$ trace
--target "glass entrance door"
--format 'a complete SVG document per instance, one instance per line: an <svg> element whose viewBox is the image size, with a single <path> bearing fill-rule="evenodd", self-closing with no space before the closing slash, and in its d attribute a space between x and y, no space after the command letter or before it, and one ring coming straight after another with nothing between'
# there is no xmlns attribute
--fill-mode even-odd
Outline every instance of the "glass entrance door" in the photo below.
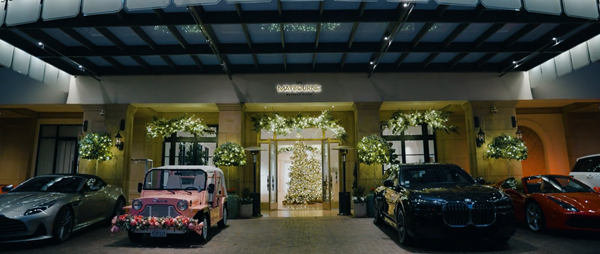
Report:
<svg viewBox="0 0 600 254"><path fill-rule="evenodd" d="M321 151L322 159L322 186L323 196L322 198L323 210L331 210L331 190L332 184L330 170L329 147L329 140L326 139L322 141L322 147Z"/></svg>
<svg viewBox="0 0 600 254"><path fill-rule="evenodd" d="M269 197L269 210L278 210L277 187L277 163L278 165L277 156L277 142L273 140L269 142L269 172L267 176L267 182L266 180L267 189Z"/></svg>

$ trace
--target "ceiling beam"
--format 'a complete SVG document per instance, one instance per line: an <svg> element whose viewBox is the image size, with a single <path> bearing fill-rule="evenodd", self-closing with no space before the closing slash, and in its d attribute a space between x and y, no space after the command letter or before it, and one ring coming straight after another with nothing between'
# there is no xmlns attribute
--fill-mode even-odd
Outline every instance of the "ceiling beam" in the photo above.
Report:
<svg viewBox="0 0 600 254"><path fill-rule="evenodd" d="M199 69L203 72L205 72L205 69L203 64L197 55L191 55L191 57L194 62Z"/></svg>
<svg viewBox="0 0 600 254"><path fill-rule="evenodd" d="M109 63L114 67L120 71L124 72L126 69L124 65L123 65L115 59L111 57L100 57L104 60Z"/></svg>
<svg viewBox="0 0 600 254"><path fill-rule="evenodd" d="M470 53L460 53L457 55L452 59L448 62L450 68L453 68L459 62L469 54Z"/></svg>
<svg viewBox="0 0 600 254"><path fill-rule="evenodd" d="M415 47L418 45L421 40L430 30L434 25L436 23L426 23L420 30L412 41L412 46Z"/></svg>
<svg viewBox="0 0 600 254"><path fill-rule="evenodd" d="M219 60L224 71L231 80L232 76L232 73L230 69L231 65L226 57L220 53L220 43L211 25L204 23L203 18L206 13L201 6L189 6L188 8L192 17L194 18L196 24L202 32L207 40L208 38L209 43L208 43L212 50L214 54Z"/></svg>
<svg viewBox="0 0 600 254"><path fill-rule="evenodd" d="M244 32L244 36L247 42L249 50L253 48L253 45L251 37L248 29L247 24L242 24L243 32ZM237 12L240 19L243 20L243 11L241 7L241 5L236 3L235 6ZM253 62L257 70L259 67L259 65L257 59L256 54L252 54L252 56Z"/></svg>
<svg viewBox="0 0 600 254"><path fill-rule="evenodd" d="M182 47L184 49L188 49L189 45L183 36L179 31L176 26L172 25L166 26L168 30ZM161 9L154 9L155 14L157 15L162 22L167 22L166 13Z"/></svg>
<svg viewBox="0 0 600 254"><path fill-rule="evenodd" d="M315 49L315 43L286 43L285 50L280 43L254 43L250 49L247 43L220 44L222 48L220 52L222 55L233 54L270 54L293 53L376 53L381 51L382 42L361 42L353 43L353 48L347 48L347 43L319 43L319 47ZM518 42L506 48L503 42L486 42L477 47L477 44L468 42L454 42L445 48L445 42L420 42L417 47L412 47L412 42L394 42L387 48L387 52L404 53L461 53L465 52L482 53L534 53L540 48L537 42ZM213 54L212 50L208 44L188 45L188 50L178 45L158 45L156 51L151 50L148 46L143 45L129 46L124 45L108 46L97 46L94 53L85 47L71 47L65 48L63 54L67 57L115 56L173 55L180 55ZM32 54L41 58L57 58L55 56L41 52L33 52ZM563 47L550 49L543 53L561 53L565 51ZM107 32L100 29L101 33ZM116 43L123 44L118 41Z"/></svg>
<svg viewBox="0 0 600 254"><path fill-rule="evenodd" d="M402 53L404 54L400 55L398 59L396 60L395 65L396 69L400 67L400 65L402 65L404 60L408 57L409 53Z"/></svg>
<svg viewBox="0 0 600 254"><path fill-rule="evenodd" d="M351 32L347 41L347 48L349 49L351 48L354 41L355 36L360 23L357 21L355 21L351 30ZM366 8L366 2L361 2L358 11L358 15L357 15L359 19L363 16ZM343 67L347 58L347 53L344 53L340 62L340 68L344 68Z"/></svg>
<svg viewBox="0 0 600 254"><path fill-rule="evenodd" d="M244 13L244 20L240 19L237 11L226 11L206 12L202 15L204 25L227 24L259 24L282 23L344 23L367 22L397 22L397 10L373 10L365 9L362 16L356 16L356 10L327 10L326 16L312 10L275 11L249 11ZM547 23L572 23L583 24L591 21L587 19L575 18L564 15L558 16L526 12L515 17L515 11L503 10L488 11L483 15L478 16L474 10L445 10L442 16L438 16L438 10L414 10L406 21L413 23L534 23L542 24ZM194 18L178 13L164 13L165 23L153 13L141 13L133 14L129 13L126 21L113 14L87 16L84 20L78 17L49 21L40 20L34 23L15 26L20 29L95 27L140 26L175 25L195 25ZM284 11L286 15L282 15Z"/></svg>
<svg viewBox="0 0 600 254"><path fill-rule="evenodd" d="M511 36L505 40L504 41L505 47L509 47L511 46L523 37L531 32L540 26L542 25L540 24L527 24L516 32Z"/></svg>
<svg viewBox="0 0 600 254"><path fill-rule="evenodd" d="M96 28L96 30L112 43L121 51L126 55L130 55L127 51L126 46L122 41L106 28ZM152 72L151 68L140 56L136 56L132 55L130 57L147 72Z"/></svg>
<svg viewBox="0 0 600 254"><path fill-rule="evenodd" d="M489 28L474 41L475 47L479 47L480 46L488 39L503 27L506 24L499 23L501 24L495 24L493 25Z"/></svg>
<svg viewBox="0 0 600 254"><path fill-rule="evenodd" d="M491 59L498 54L496 53L487 53L479 59L476 63L476 68L480 68L485 64ZM496 71L498 71L497 69Z"/></svg>
<svg viewBox="0 0 600 254"><path fill-rule="evenodd" d="M423 62L423 68L427 68L427 66L429 66L436 57L439 56L440 53L433 53L429 55Z"/></svg>
<svg viewBox="0 0 600 254"><path fill-rule="evenodd" d="M449 34L443 42L443 44L444 48L448 47L454 40L468 28L470 24L466 23L461 23Z"/></svg>

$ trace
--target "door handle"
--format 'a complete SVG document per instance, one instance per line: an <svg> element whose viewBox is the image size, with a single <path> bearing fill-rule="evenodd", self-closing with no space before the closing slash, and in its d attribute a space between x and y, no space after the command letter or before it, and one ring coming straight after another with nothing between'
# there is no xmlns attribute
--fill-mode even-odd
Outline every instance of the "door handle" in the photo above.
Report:
<svg viewBox="0 0 600 254"><path fill-rule="evenodd" d="M272 176L271 179L271 190L273 190L274 192L275 188L275 180L274 182L275 179L274 178L276 177Z"/></svg>
<svg viewBox="0 0 600 254"><path fill-rule="evenodd" d="M267 190L270 191L271 191L271 186L270 181L271 177L269 174L267 177L267 182L266 180L267 184Z"/></svg>

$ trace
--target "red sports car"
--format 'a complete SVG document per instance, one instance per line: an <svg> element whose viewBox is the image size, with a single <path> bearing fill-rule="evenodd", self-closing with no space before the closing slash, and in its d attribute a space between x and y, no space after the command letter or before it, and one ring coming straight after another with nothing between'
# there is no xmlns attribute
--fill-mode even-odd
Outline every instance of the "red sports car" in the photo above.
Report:
<svg viewBox="0 0 600 254"><path fill-rule="evenodd" d="M600 188L596 187L592 188L569 176L557 175L539 175L526 177L519 180L511 177L494 185L494 186L503 190L510 195L514 205L516 221L526 223L529 228L535 232L539 232L545 229L560 229L581 230L600 231Z"/></svg>

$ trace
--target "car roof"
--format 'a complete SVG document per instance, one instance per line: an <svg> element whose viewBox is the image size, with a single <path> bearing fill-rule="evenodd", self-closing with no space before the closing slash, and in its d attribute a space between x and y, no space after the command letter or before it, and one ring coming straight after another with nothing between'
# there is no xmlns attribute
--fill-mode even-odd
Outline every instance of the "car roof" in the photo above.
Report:
<svg viewBox="0 0 600 254"><path fill-rule="evenodd" d="M206 165L167 165L169 166L165 166L157 167L150 170L163 169L167 169L172 170L176 169L191 170L202 170L208 173L220 172L222 175L223 171L219 168L215 167Z"/></svg>
<svg viewBox="0 0 600 254"><path fill-rule="evenodd" d="M92 177L99 178L101 178L95 175L87 174L83 174L75 173L77 174L67 173L52 173L54 174L50 174L35 176L38 177L56 176L75 176L91 178Z"/></svg>
<svg viewBox="0 0 600 254"><path fill-rule="evenodd" d="M600 157L600 154L592 154L594 155L589 155L581 157L578 158L577 161L583 159L594 157Z"/></svg>

